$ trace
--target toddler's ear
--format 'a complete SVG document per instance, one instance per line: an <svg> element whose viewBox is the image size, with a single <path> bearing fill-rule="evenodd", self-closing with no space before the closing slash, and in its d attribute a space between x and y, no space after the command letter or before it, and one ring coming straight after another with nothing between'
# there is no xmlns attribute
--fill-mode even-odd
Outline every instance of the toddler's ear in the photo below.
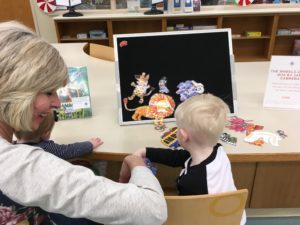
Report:
<svg viewBox="0 0 300 225"><path fill-rule="evenodd" d="M185 142L188 141L188 133L186 132L187 131L182 128L179 128L177 132L179 132L182 140L183 141Z"/></svg>

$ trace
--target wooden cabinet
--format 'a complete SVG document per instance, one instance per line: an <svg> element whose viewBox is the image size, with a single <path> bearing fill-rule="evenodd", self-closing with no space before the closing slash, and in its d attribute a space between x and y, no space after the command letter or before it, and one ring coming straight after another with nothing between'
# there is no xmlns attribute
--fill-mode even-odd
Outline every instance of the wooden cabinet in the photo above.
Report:
<svg viewBox="0 0 300 225"><path fill-rule="evenodd" d="M140 20L134 19L128 20L130 19L116 20L112 20L111 23L112 26L110 38L110 46L113 46L113 34L126 34L131 33L152 32L161 32L163 29L163 23L162 19L158 18L156 19L146 19Z"/></svg>
<svg viewBox="0 0 300 225"><path fill-rule="evenodd" d="M33 18L33 16L31 8L30 1L26 0L10 1L4 0L0 0L1 10L0 16L0 20L1 22L11 20L15 20L21 22L32 29L35 30L35 26Z"/></svg>
<svg viewBox="0 0 300 225"><path fill-rule="evenodd" d="M199 26L214 26L218 28L220 28L219 21L220 17L216 16L203 16L201 17L178 17L166 18L166 26L169 27L174 27L178 24L183 24L183 25L188 27ZM164 29L165 32L168 29Z"/></svg>
<svg viewBox="0 0 300 225"><path fill-rule="evenodd" d="M248 189L248 197L246 205L246 208L299 208L300 206L299 200L300 196L299 188L300 182L300 162L232 162L232 170L233 176L237 189L241 189L245 188ZM176 186L176 179L182 168L174 168L155 163L158 169L157 177L161 184L166 195L177 195ZM119 173L122 162L114 161L108 161L106 171L106 177L107 177L118 182Z"/></svg>
<svg viewBox="0 0 300 225"><path fill-rule="evenodd" d="M207 26L219 28L231 28L232 32L232 36L233 50L236 62L247 61L269 61L272 55L291 55L295 39L300 38L300 34L296 35L277 35L278 29L287 28L300 28L300 13L281 12L251 13L239 13L238 11L233 14L229 14L224 11L213 15L209 13L180 14L176 15L172 14L167 14L156 16L146 16L142 14L138 14L134 16L127 14L113 17L104 15L91 19L83 17L79 18L64 18L60 16L54 18L57 34L58 42L90 42L113 46L113 34L151 32L160 32L169 30L170 27L175 27L180 24L190 28L195 27ZM100 30L105 30L107 37L103 38L91 38L77 39L77 33L87 33L91 30ZM261 36L255 37L249 37L244 34L248 31L261 32Z"/></svg>
<svg viewBox="0 0 300 225"><path fill-rule="evenodd" d="M300 28L300 24L299 22L300 18L300 14L293 14L291 15L282 15L278 16L277 21L278 19L277 25L277 29L275 35L275 41L273 53L275 55L290 55L293 50L294 42L295 39L300 39L300 33L295 35L277 35L278 28L279 29L283 29Z"/></svg>
<svg viewBox="0 0 300 225"><path fill-rule="evenodd" d="M232 32L233 40L233 51L235 55L236 61L262 61L269 60L271 53L271 47L273 32L274 16L270 15L241 15L237 16L223 16L222 27L225 28L231 28ZM261 36L257 37L248 37L245 35L247 31L254 32L261 32Z"/></svg>
<svg viewBox="0 0 300 225"><path fill-rule="evenodd" d="M56 21L55 26L58 39L58 42L62 43L79 42L88 42L100 44L109 46L110 45L107 31L109 22L107 20L91 19L85 19L81 20L68 20ZM106 32L106 37L92 38L91 39L88 35L89 31L93 31L91 30L102 30ZM83 34L83 33L87 35L87 38L78 38L77 35L79 34Z"/></svg>
<svg viewBox="0 0 300 225"><path fill-rule="evenodd" d="M300 207L299 198L300 200L300 194L299 190L300 184L300 162L261 162L257 164L256 174L251 196L250 208L296 208Z"/></svg>

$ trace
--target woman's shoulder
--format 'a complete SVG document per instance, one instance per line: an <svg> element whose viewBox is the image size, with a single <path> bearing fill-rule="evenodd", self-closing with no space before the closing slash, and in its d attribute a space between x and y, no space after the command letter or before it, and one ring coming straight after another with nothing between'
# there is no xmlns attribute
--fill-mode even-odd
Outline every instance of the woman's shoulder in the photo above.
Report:
<svg viewBox="0 0 300 225"><path fill-rule="evenodd" d="M15 151L24 151L21 153L24 153L36 150L39 148L35 147L25 144L19 144L11 143L7 141L1 137L0 138L0 156L4 153L13 153Z"/></svg>

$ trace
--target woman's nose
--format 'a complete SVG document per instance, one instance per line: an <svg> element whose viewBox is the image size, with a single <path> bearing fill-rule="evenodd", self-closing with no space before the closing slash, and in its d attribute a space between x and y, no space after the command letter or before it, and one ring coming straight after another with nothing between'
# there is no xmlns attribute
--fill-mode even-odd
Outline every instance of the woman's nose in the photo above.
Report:
<svg viewBox="0 0 300 225"><path fill-rule="evenodd" d="M60 100L56 92L50 97L52 97L51 101L52 99L51 104L52 108L60 108L61 104Z"/></svg>

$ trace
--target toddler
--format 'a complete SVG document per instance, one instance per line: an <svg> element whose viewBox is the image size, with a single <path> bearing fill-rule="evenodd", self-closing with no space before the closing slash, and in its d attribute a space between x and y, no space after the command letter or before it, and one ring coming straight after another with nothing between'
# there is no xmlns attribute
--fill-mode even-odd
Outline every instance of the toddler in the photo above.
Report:
<svg viewBox="0 0 300 225"><path fill-rule="evenodd" d="M157 148L152 148L148 147L137 150L134 154L144 158L148 158L152 162L160 163L168 166L177 167L183 167L176 182L178 193L180 195L191 195L212 194L236 190L232 174L230 161L222 146L219 142L219 138L222 133L227 121L227 117L230 111L226 103L221 99L211 94L201 94L189 98L180 104L175 111L175 116L178 129L177 132L177 138L179 143L184 149L176 150ZM245 224L246 217L244 212L241 224Z"/></svg>
<svg viewBox="0 0 300 225"><path fill-rule="evenodd" d="M31 132L15 131L15 135L17 139L17 143L27 144L39 147L46 151L55 155L60 158L65 159L71 159L83 156L92 153L93 149L94 149L103 144L103 141L99 138L92 138L88 141L72 143L73 144L58 144L51 140L50 141L50 136L55 123L55 118L54 114L50 113L45 119L37 130Z"/></svg>

